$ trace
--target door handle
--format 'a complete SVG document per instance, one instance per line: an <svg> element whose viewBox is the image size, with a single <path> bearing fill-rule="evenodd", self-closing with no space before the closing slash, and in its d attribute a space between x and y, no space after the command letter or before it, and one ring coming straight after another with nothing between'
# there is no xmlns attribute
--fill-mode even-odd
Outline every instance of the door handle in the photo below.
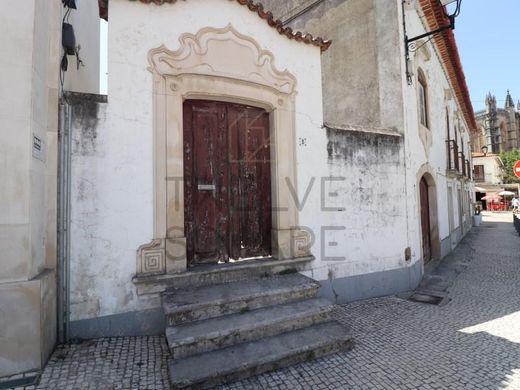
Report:
<svg viewBox="0 0 520 390"><path fill-rule="evenodd" d="M215 191L216 189L216 185L214 184L198 184L197 188L199 192L200 191Z"/></svg>

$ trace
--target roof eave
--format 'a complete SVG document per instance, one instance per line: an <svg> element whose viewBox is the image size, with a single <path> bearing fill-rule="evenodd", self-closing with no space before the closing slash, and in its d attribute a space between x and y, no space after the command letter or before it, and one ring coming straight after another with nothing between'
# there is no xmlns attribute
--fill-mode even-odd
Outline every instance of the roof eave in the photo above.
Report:
<svg viewBox="0 0 520 390"><path fill-rule="evenodd" d="M240 5L245 6L251 11L255 13L271 27L277 30L282 35L292 40L319 47L322 53L328 49L333 42L330 40L326 40L320 37L315 37L311 34L306 34L298 31L294 32L292 28L284 26L283 22L280 20L275 18L271 12L264 10L263 4L250 0L236 0ZM108 21L108 6L109 0L98 0L100 18ZM178 0L138 0L142 3L148 4L153 3L157 5L161 5L165 3L176 3Z"/></svg>
<svg viewBox="0 0 520 390"><path fill-rule="evenodd" d="M443 63L447 71L450 82L455 90L455 95L460 106L464 114L465 119L472 132L477 132L477 126L474 112L461 61L453 31L451 29L439 34L435 38L435 43L439 51ZM428 25L431 31L432 31L449 24L449 20L446 15L444 7L436 0L420 0L420 4L425 16Z"/></svg>

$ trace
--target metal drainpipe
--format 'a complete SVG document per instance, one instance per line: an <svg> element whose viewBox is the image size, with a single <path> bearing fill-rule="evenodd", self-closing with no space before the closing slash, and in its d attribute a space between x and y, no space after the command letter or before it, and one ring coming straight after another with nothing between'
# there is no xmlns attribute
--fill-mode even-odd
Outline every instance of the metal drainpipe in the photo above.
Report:
<svg viewBox="0 0 520 390"><path fill-rule="evenodd" d="M60 343L65 343L69 341L70 337L70 326L69 322L70 318L70 288L69 284L70 278L70 196L71 183L70 181L71 163L71 126L72 122L71 113L71 108L62 96L62 101L59 106L59 112L60 118L59 127L59 155L58 178L58 338Z"/></svg>
<svg viewBox="0 0 520 390"><path fill-rule="evenodd" d="M66 341L70 341L70 245L71 205L71 165L72 143L72 107L67 104L68 112L67 119L68 117L67 136L67 160L66 164L67 172L66 205L67 209L66 216L67 216L66 227L66 280L67 281L66 286L65 326L66 332Z"/></svg>
<svg viewBox="0 0 520 390"><path fill-rule="evenodd" d="M65 281L63 276L64 258L64 241L63 228L65 220L63 216L64 212L63 201L64 190L63 181L64 153L64 140L65 118L65 113L66 109L64 103L60 101L59 108L58 150L58 184L57 188L58 196L58 204L57 217L58 221L57 254L57 268L58 272L57 291L57 313L58 335L58 341L60 344L65 342L64 321L64 301L63 286Z"/></svg>

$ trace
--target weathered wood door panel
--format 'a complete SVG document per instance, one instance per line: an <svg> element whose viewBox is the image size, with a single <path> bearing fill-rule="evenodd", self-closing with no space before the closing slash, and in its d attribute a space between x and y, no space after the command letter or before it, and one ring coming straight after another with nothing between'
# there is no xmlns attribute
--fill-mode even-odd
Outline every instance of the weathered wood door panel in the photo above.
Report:
<svg viewBox="0 0 520 390"><path fill-rule="evenodd" d="M420 196L421 218L422 235L423 257L424 263L430 262L431 258L431 247L430 224L429 198L428 189L428 184L425 178L422 178L420 182Z"/></svg>
<svg viewBox="0 0 520 390"><path fill-rule="evenodd" d="M184 159L185 229L187 241L187 252L189 264L211 263L247 257L264 256L270 254L271 248L270 149L269 144L269 117L265 110L233 104L196 100L189 100L184 103Z"/></svg>
<svg viewBox="0 0 520 390"><path fill-rule="evenodd" d="M269 123L269 116L264 110L234 105L229 107L229 126L231 137L230 153L231 159L231 190L233 197L231 204L231 249L233 258L243 258L269 255L271 248L271 203L270 170Z"/></svg>
<svg viewBox="0 0 520 390"><path fill-rule="evenodd" d="M229 179L227 168L227 156L221 152L227 147L228 139L226 112L225 107L216 103L199 101L184 107L185 122L184 126L185 148L185 199L186 205L185 226L186 236L191 238L187 244L188 256L194 256L198 262L218 260L227 260L228 211L227 190Z"/></svg>

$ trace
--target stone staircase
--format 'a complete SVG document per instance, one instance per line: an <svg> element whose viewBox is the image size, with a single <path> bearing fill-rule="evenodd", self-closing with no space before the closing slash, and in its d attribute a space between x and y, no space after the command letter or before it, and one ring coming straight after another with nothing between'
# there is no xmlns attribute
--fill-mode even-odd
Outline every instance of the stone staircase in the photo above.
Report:
<svg viewBox="0 0 520 390"><path fill-rule="evenodd" d="M171 388L206 388L255 375L351 348L352 340L346 328L331 318L331 304L326 300L317 298L319 283L298 273L284 275L268 275L256 278L168 290L163 295L163 305L167 321L166 337L173 359L169 368Z"/></svg>

